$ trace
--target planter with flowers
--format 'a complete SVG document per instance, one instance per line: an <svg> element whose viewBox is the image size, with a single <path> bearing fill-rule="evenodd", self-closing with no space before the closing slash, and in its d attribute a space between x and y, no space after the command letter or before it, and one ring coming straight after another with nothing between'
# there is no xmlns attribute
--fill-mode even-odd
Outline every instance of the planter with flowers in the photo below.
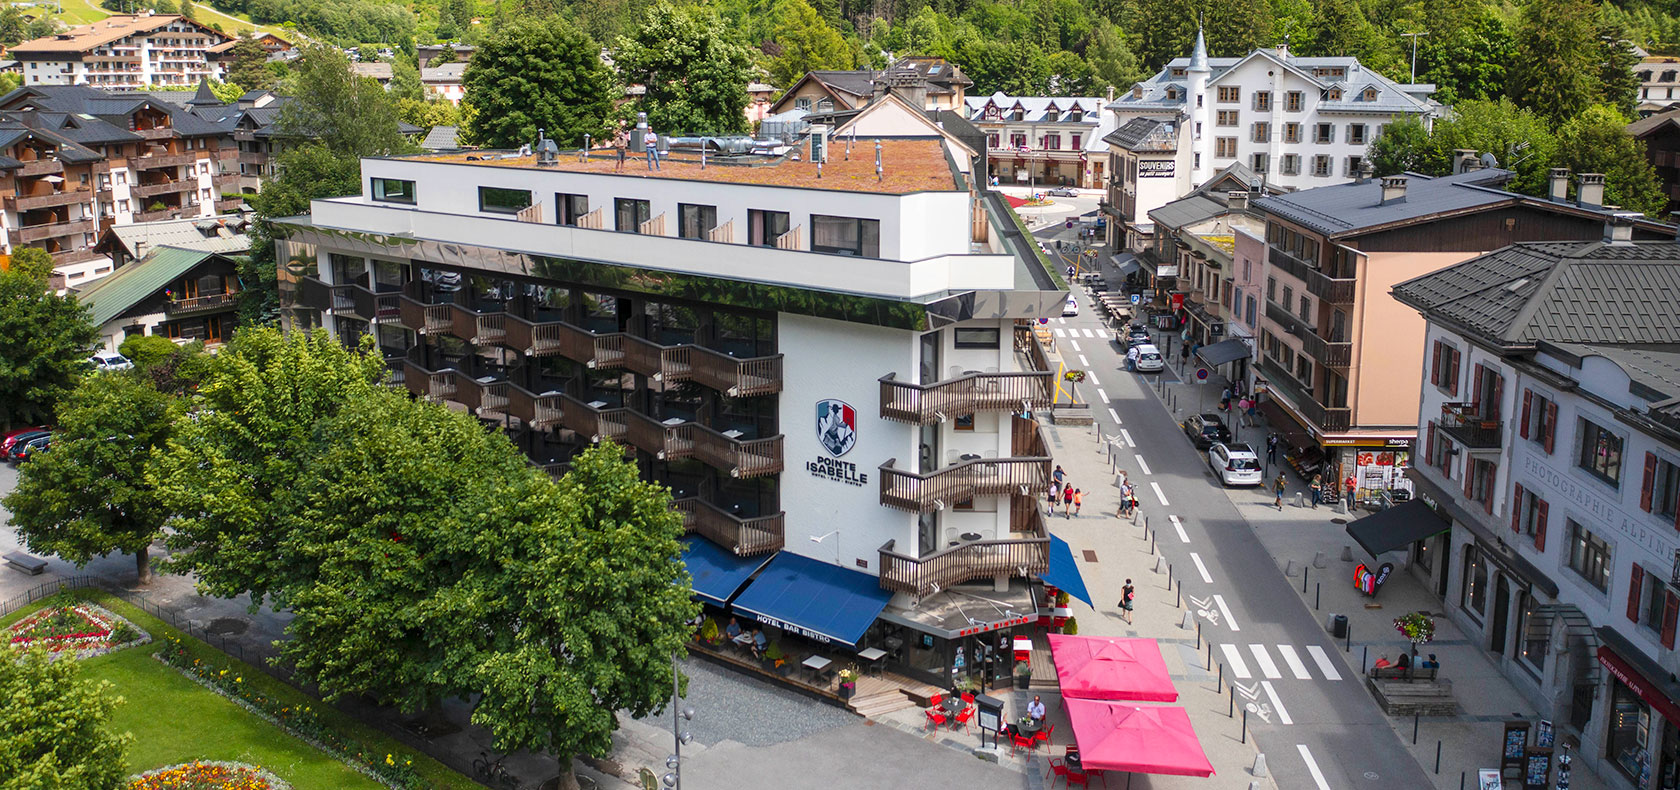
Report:
<svg viewBox="0 0 1680 790"><path fill-rule="evenodd" d="M216 761L194 761L157 769L129 777L125 790L291 790L291 785L261 767L244 763Z"/></svg>
<svg viewBox="0 0 1680 790"><path fill-rule="evenodd" d="M48 651L50 660L66 657L79 659L101 655L123 648L151 642L150 635L124 618L98 605L86 602L66 603L48 605L7 628L6 641L14 648L42 647Z"/></svg>
<svg viewBox="0 0 1680 790"><path fill-rule="evenodd" d="M1413 612L1394 619L1396 630L1404 635L1411 644L1409 664L1415 666L1418 646L1432 641L1435 631L1435 624L1433 618L1422 612Z"/></svg>
<svg viewBox="0 0 1680 790"><path fill-rule="evenodd" d="M855 668L849 667L841 670L838 674L839 685L838 686L840 699L847 700L855 694L856 684L859 674Z"/></svg>

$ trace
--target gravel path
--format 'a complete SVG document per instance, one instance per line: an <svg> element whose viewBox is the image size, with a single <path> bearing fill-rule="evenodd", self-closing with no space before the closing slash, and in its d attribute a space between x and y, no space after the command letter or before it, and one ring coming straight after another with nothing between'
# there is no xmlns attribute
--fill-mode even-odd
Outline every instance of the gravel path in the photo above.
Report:
<svg viewBox="0 0 1680 790"><path fill-rule="evenodd" d="M695 709L696 715L689 728L697 741L708 746L724 741L735 741L750 746L769 746L795 740L850 724L860 724L862 719L845 710L766 683L751 679L703 660L692 659L684 662L684 671L689 677L689 695L684 702ZM657 723L650 719L643 722L651 725ZM664 726L669 726L669 719L665 717Z"/></svg>

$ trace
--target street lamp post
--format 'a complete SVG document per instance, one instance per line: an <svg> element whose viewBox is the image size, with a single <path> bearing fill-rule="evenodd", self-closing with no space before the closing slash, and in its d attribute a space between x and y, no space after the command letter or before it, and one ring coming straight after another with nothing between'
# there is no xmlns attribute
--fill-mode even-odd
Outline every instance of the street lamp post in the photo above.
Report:
<svg viewBox="0 0 1680 790"><path fill-rule="evenodd" d="M680 774L681 760L680 753L682 745L692 742L692 732L680 729L682 721L691 721L694 717L695 713L692 707L680 707L679 678L677 664L679 652L674 651L672 658L673 684L672 704L673 722L674 752L668 757L666 764L668 771L661 780L665 787L675 790L681 790L681 779Z"/></svg>
<svg viewBox="0 0 1680 790"><path fill-rule="evenodd" d="M1411 71L1410 82L1415 84L1416 80L1416 59L1418 38L1430 34L1426 31L1418 31L1420 32L1403 33L1402 36L1411 38L1412 43L1411 62Z"/></svg>

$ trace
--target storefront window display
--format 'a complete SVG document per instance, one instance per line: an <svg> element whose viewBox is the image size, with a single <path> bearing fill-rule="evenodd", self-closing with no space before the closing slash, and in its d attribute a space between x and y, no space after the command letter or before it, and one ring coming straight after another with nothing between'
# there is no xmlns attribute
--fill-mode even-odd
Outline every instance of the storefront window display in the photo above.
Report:
<svg viewBox="0 0 1680 790"><path fill-rule="evenodd" d="M1650 734L1651 714L1650 707L1633 691L1619 681L1611 679L1612 696L1607 741L1607 755L1617 768L1641 787L1648 786L1651 767L1648 745Z"/></svg>
<svg viewBox="0 0 1680 790"><path fill-rule="evenodd" d="M886 607L876 625L880 630L880 646L888 652L887 666L920 681L943 688L983 690L1008 685L1012 679L1013 660L1012 641L1017 632L1024 634L1038 621L1033 588L1017 580L1006 591L996 591L987 586L962 585L921 598L913 608Z"/></svg>

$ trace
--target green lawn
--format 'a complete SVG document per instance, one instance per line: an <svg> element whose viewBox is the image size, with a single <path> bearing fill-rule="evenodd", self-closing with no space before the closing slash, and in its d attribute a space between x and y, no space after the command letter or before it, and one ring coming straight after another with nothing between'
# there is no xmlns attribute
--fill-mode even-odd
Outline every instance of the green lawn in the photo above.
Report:
<svg viewBox="0 0 1680 790"><path fill-rule="evenodd" d="M479 787L464 776L405 747L252 667L184 635L114 596L89 590L77 593L125 617L153 634L155 643L80 662L86 676L110 681L125 701L113 717L115 727L136 735L128 753L129 769L138 772L195 759L233 760L262 766L301 790L334 790L338 788L377 790L383 786L198 684L151 656L163 640L180 637L194 655L241 673L246 682L270 694L319 711L340 731L351 735L377 751L412 755L421 774L436 787L467 789ZM0 620L2 628L38 607L30 607Z"/></svg>
<svg viewBox="0 0 1680 790"><path fill-rule="evenodd" d="M232 15L215 9L205 3L194 3L199 21L207 25L213 22L220 23L225 33L231 36L236 35L241 28L250 28L259 33L273 33L297 44L297 36L270 25L257 25L242 15ZM62 0L64 12L57 17L68 25L88 24L109 17L112 13L100 7L97 0Z"/></svg>

